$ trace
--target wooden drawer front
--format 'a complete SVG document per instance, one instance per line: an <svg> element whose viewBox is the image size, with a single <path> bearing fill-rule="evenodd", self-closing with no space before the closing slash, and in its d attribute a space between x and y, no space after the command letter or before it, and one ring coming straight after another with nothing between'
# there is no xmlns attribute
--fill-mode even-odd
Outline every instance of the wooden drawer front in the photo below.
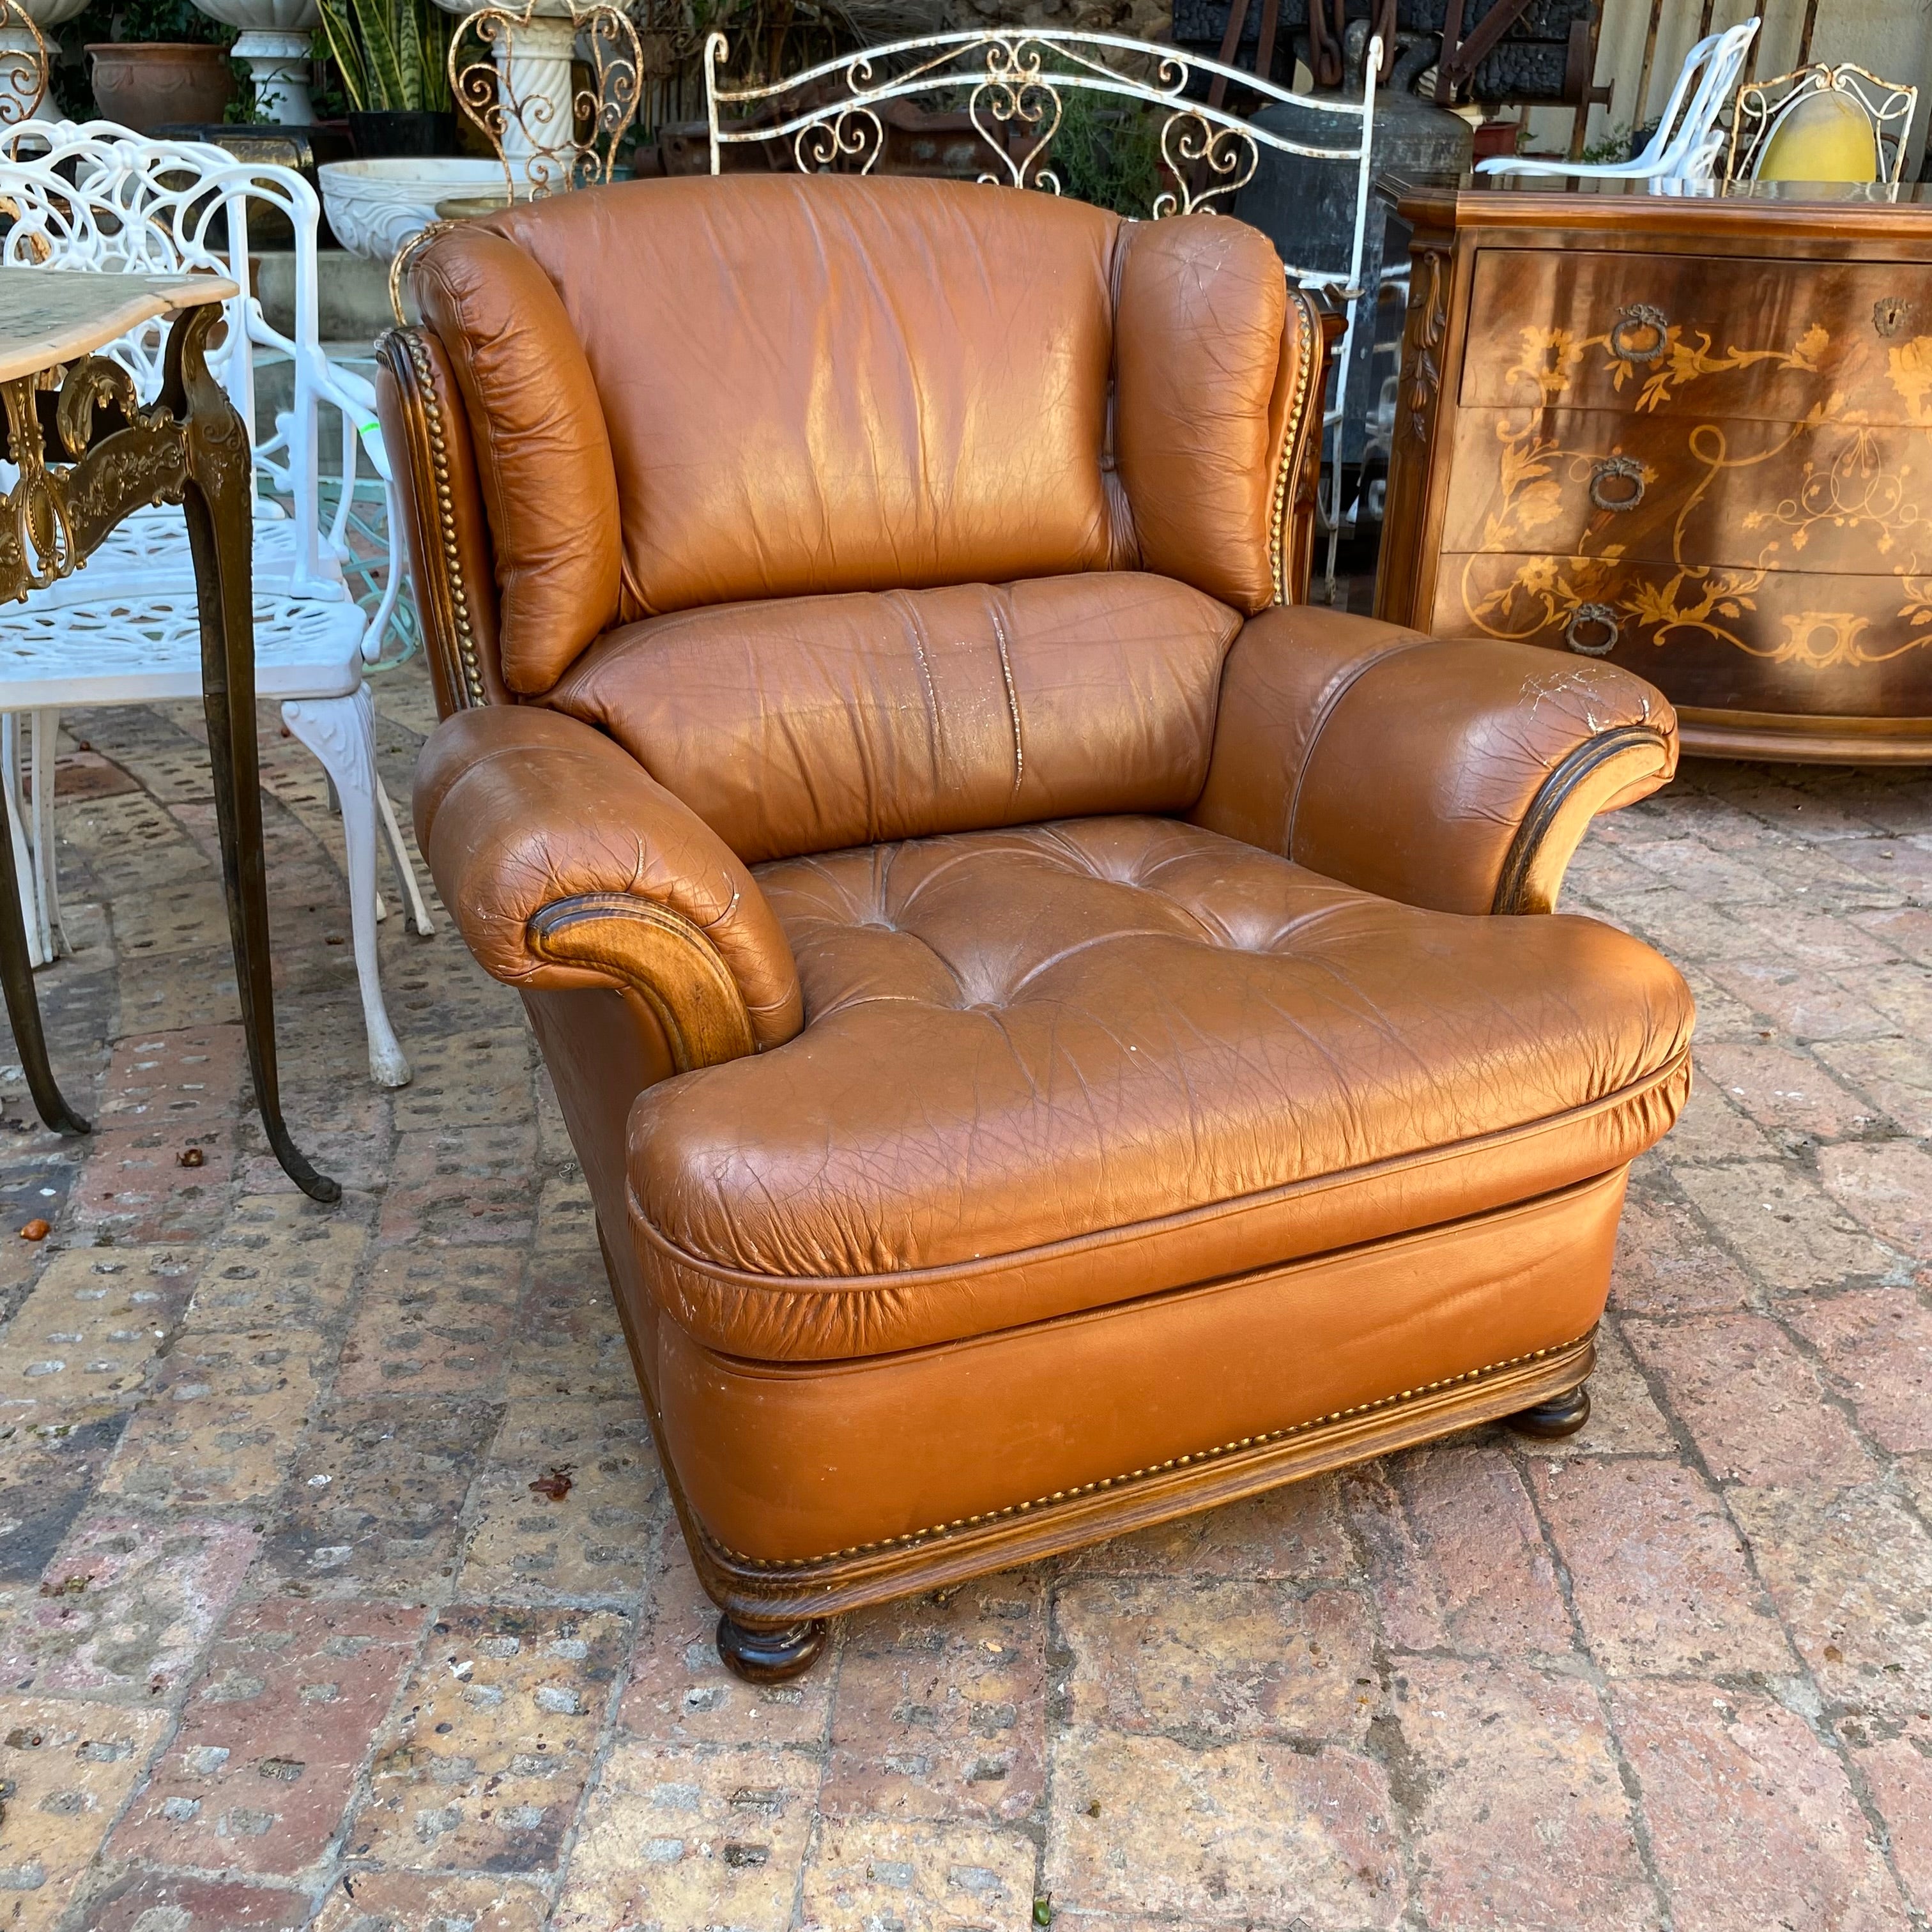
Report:
<svg viewBox="0 0 1932 1932"><path fill-rule="evenodd" d="M1459 411L1442 544L1446 551L1548 552L1651 562L1862 574L1880 569L1910 574L1932 569L1932 429L1850 424L1837 419L1802 423L1623 415L1601 411L1483 410Z"/></svg>
<svg viewBox="0 0 1932 1932"><path fill-rule="evenodd" d="M1800 422L1817 414L1874 423L1932 425L1932 262L1813 262L1559 250L1491 250L1478 254L1459 400L1466 407L1547 406Z"/></svg>
<svg viewBox="0 0 1932 1932"><path fill-rule="evenodd" d="M1574 556L1479 554L1442 556L1430 628L1436 635L1490 635L1610 659L1652 680L1676 704L1718 710L1837 716L1932 718L1932 578L1745 569L1697 569Z"/></svg>

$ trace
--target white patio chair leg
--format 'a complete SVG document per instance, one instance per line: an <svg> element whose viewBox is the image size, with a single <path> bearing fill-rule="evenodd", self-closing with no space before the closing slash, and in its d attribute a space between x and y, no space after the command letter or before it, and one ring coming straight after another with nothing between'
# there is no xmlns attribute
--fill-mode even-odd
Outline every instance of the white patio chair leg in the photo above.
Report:
<svg viewBox="0 0 1932 1932"><path fill-rule="evenodd" d="M42 936L42 922L21 782L20 713L9 712L0 718L0 788L4 788L20 909L31 964L36 967L50 963L51 953Z"/></svg>
<svg viewBox="0 0 1932 1932"><path fill-rule="evenodd" d="M32 842L37 890L40 906L43 938L50 959L74 950L65 931L58 892L55 816L57 802L58 743L61 714L58 708L37 710L32 715Z"/></svg>
<svg viewBox="0 0 1932 1932"><path fill-rule="evenodd" d="M340 806L346 854L352 940L368 1034L370 1075L378 1085L395 1088L408 1083L411 1072L386 1015L380 983L376 934L376 791L372 700L366 686L346 697L288 701L283 705L283 718L291 730L323 764L335 786Z"/></svg>
<svg viewBox="0 0 1932 1932"><path fill-rule="evenodd" d="M376 800L386 832L392 856L401 889L410 907L410 921L418 936L434 936L436 928L423 897L391 802L378 775L376 782Z"/></svg>
<svg viewBox="0 0 1932 1932"><path fill-rule="evenodd" d="M1342 471L1340 456L1341 439L1339 425L1335 436L1336 454L1328 468L1328 538L1325 574L1325 599L1330 608L1337 605L1336 568L1341 523ZM1318 492L1321 488L1321 478L1318 476Z"/></svg>

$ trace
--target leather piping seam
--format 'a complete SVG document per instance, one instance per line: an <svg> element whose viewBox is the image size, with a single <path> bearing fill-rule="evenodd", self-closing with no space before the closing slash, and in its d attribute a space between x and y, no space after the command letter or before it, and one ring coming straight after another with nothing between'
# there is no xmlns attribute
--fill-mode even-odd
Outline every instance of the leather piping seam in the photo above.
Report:
<svg viewBox="0 0 1932 1932"><path fill-rule="evenodd" d="M1574 791L1599 766L1627 750L1646 744L1654 744L1668 757L1669 739L1654 725L1625 724L1598 734L1571 749L1545 777L1518 827L1504 860L1490 910L1496 915L1517 914L1530 871L1545 836Z"/></svg>
<svg viewBox="0 0 1932 1932"><path fill-rule="evenodd" d="M415 376L434 472L440 535L448 587L464 695L472 706L487 704L469 611L456 532L446 435L428 353L415 329L398 329Z"/></svg>
<svg viewBox="0 0 1932 1932"><path fill-rule="evenodd" d="M764 1295L854 1296L901 1293L910 1288L938 1286L987 1273L988 1261L1000 1268L1034 1265L1158 1234L1179 1233L1211 1219L1279 1205L1286 1201L1493 1150L1634 1105L1676 1078L1690 1061L1688 1046L1657 1071L1606 1096L1536 1121L1332 1174L1313 1177L1119 1228L1079 1234L994 1256L880 1274L852 1276L763 1274L725 1267L680 1244L658 1226L640 1204L634 1183L626 1188L634 1223L673 1264L686 1268L717 1284ZM1307 1256L1279 1258L1282 1263L1315 1259L1333 1250L1318 1250ZM1470 1211L1484 1214L1525 1204L1505 1202ZM803 1358L798 1360L820 1364L838 1358ZM970 1336L946 1336L937 1340L956 1342Z"/></svg>
<svg viewBox="0 0 1932 1932"><path fill-rule="evenodd" d="M736 1551L706 1534L707 1543L734 1562L760 1570L789 1570L817 1566L944 1539L1162 1474L1174 1469L1210 1462L1246 1450L1268 1447L1352 1418L1371 1414L1576 1348L1596 1332L1594 1326L1584 1336L1365 1403L1330 1412L1306 1422L1242 1438L1022 1502L879 1540L856 1544L815 1557L796 1558L761 1558Z"/></svg>
<svg viewBox="0 0 1932 1932"><path fill-rule="evenodd" d="M1298 286L1288 290L1289 298L1298 306L1311 352L1302 356L1298 370L1296 390L1284 428L1282 451L1275 478L1270 534L1270 566L1277 605L1288 604L1285 541L1286 505L1290 481L1300 454L1300 433L1312 380L1312 368L1322 339L1321 320L1310 297Z"/></svg>

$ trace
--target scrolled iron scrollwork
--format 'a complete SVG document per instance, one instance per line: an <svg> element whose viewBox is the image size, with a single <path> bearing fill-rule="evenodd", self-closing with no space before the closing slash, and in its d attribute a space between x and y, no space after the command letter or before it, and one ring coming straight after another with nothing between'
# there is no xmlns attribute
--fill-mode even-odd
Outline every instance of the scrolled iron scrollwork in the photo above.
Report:
<svg viewBox="0 0 1932 1932"><path fill-rule="evenodd" d="M1252 178L1258 166L1259 148L1251 132L1242 128L1216 127L1201 114L1184 111L1171 115L1162 126L1160 151L1178 188L1156 196L1152 212L1154 218L1209 209L1215 200L1234 195Z"/></svg>
<svg viewBox="0 0 1932 1932"><path fill-rule="evenodd" d="M835 167L841 160L862 158L858 172L869 174L883 152L884 134L880 117L868 107L843 108L830 121L815 122L799 130L794 140L794 158L801 172L820 172Z"/></svg>
<svg viewBox="0 0 1932 1932"><path fill-rule="evenodd" d="M506 192L513 200L537 198L610 180L617 149L641 105L644 62L641 40L627 13L608 1L527 0L521 8L488 4L463 16L452 35L446 63L452 98L458 110L483 134L504 170ZM532 69L561 63L573 75L563 97L568 102L568 124L561 126L556 89L535 83ZM588 76L580 85L574 77L580 68Z"/></svg>
<svg viewBox="0 0 1932 1932"><path fill-rule="evenodd" d="M1081 90L1120 106L1158 112L1159 182L1146 213L1153 218L1222 208L1256 174L1263 148L1365 166L1373 101L1300 96L1218 62L1115 34L1046 28L997 28L924 35L836 58L781 82L733 86L723 76L729 46L723 33L709 35L704 52L712 172L722 172L723 150L734 144L783 142L794 165L805 171L874 172L888 139L887 105L917 99L939 112L961 113L986 152L980 181L1060 193L1064 170L1054 164L1054 142L1066 124L1068 93ZM1353 116L1360 130L1329 146L1294 138L1226 111L1204 96L1214 77L1223 76L1270 104L1290 104L1322 117L1312 124L1328 127Z"/></svg>
<svg viewBox="0 0 1932 1932"><path fill-rule="evenodd" d="M48 94L50 58L46 41L38 26L19 0L0 0L0 126L14 126L32 119Z"/></svg>
<svg viewBox="0 0 1932 1932"><path fill-rule="evenodd" d="M1055 194L1060 192L1060 180L1042 164L1064 118L1064 103L1058 89L1043 76L1042 54L1039 46L1018 37L988 44L984 76L973 89L967 112L983 138L1004 164L1014 186L1034 185ZM1027 144L1016 156L1013 152L1016 135Z"/></svg>

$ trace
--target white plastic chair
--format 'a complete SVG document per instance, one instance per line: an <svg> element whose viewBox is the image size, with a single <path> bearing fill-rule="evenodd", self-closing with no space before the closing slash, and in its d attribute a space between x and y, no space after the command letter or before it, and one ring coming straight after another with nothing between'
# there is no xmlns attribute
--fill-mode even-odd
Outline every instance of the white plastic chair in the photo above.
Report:
<svg viewBox="0 0 1932 1932"><path fill-rule="evenodd" d="M1479 163L1477 172L1485 173L1647 181L1668 192L1714 182L1725 138L1717 122L1738 81L1760 21L1755 18L1700 40L1690 50L1652 139L1640 154L1625 163L1595 164L1500 156Z"/></svg>
<svg viewBox="0 0 1932 1932"><path fill-rule="evenodd" d="M352 931L374 1080L394 1087L410 1077L382 1002L376 960L376 821L382 822L418 932L434 929L374 760L372 703L362 668L377 656L401 583L392 557L356 561L382 585L374 610L364 613L344 578L359 454L383 482L392 533L399 525L370 384L325 358L319 343L316 250L320 204L308 183L288 168L239 161L213 145L141 137L112 123L34 121L0 130L0 261L61 272L219 271L243 290L228 306L228 337L211 362L248 427L256 459L254 576L256 670L260 694L281 700L284 722L326 767L340 804L347 856ZM60 925L51 823L55 736L61 711L92 705L193 699L200 694L200 632L184 519L178 506L137 511L75 575L0 614L0 711L7 714L0 778L9 788L26 924L37 963L53 957ZM292 226L296 246L295 335L271 328L250 289L248 237L250 204L278 210ZM258 348L292 365L293 403L267 438L257 435L254 382ZM154 323L104 351L128 370L144 403L159 393L165 330ZM319 447L325 412L339 429L340 490L326 526L321 512ZM32 810L21 812L19 716L32 714Z"/></svg>

